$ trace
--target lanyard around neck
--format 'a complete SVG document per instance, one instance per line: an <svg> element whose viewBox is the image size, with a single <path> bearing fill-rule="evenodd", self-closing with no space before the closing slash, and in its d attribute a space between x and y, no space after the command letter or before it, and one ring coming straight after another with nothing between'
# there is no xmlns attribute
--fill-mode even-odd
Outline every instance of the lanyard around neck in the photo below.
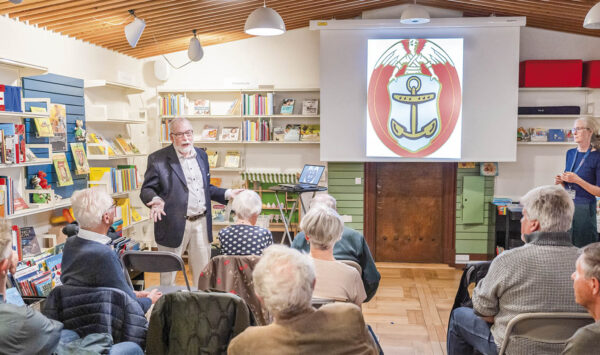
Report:
<svg viewBox="0 0 600 355"><path fill-rule="evenodd" d="M584 155L581 161L575 170L573 170L576 160L578 152L576 149L575 154L575 155L572 162L571 166L572 167L568 170L574 173L577 173L584 163L586 159L590 153L592 148L591 145L590 146Z"/></svg>

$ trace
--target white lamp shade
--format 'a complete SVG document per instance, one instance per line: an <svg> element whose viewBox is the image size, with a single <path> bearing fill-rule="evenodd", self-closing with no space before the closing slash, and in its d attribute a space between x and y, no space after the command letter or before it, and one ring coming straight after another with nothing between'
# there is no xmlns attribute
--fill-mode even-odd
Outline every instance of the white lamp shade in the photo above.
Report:
<svg viewBox="0 0 600 355"><path fill-rule="evenodd" d="M600 3L598 3L592 7L587 14L584 20L583 27L589 29L600 29Z"/></svg>
<svg viewBox="0 0 600 355"><path fill-rule="evenodd" d="M203 49L197 37L192 37L188 48L188 56L191 61L198 61L202 59L204 52L203 54Z"/></svg>
<svg viewBox="0 0 600 355"><path fill-rule="evenodd" d="M245 31L247 34L259 36L270 36L283 34L286 30L282 17L274 10L267 7L259 7L250 14L247 19L245 25Z"/></svg>
<svg viewBox="0 0 600 355"><path fill-rule="evenodd" d="M136 17L132 22L124 27L125 35L127 40L131 47L135 48L141 36L146 25L145 21L140 19Z"/></svg>
<svg viewBox="0 0 600 355"><path fill-rule="evenodd" d="M425 8L421 6L417 5L409 5L402 13L400 22L404 24L424 24L430 22L430 18L429 14Z"/></svg>

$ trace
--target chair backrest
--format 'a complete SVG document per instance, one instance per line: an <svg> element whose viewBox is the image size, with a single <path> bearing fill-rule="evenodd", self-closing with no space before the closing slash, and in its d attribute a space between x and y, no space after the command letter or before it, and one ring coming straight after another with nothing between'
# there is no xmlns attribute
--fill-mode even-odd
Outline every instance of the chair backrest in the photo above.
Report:
<svg viewBox="0 0 600 355"><path fill-rule="evenodd" d="M126 251L121 256L121 261L124 268L127 271L156 272L167 272L182 271L188 291L191 291L185 270L184 263L180 256L171 252L163 251ZM128 272L125 272L127 279L131 286L131 283Z"/></svg>
<svg viewBox="0 0 600 355"><path fill-rule="evenodd" d="M552 344L563 347L567 340L580 328L594 322L593 318L587 313L577 313L558 312L554 313L528 313L520 314L515 317L508 323L504 340L499 355L506 353L512 339L517 337L521 340L527 340L539 343L543 343Z"/></svg>
<svg viewBox="0 0 600 355"><path fill-rule="evenodd" d="M49 318L63 322L65 329L76 331L81 338L89 334L96 333L107 333L112 335L114 343L129 341L135 342L143 348L145 345L148 323L144 313L139 303L122 290L104 287L84 287L65 285L60 285L53 289L46 300L42 313Z"/></svg>
<svg viewBox="0 0 600 355"><path fill-rule="evenodd" d="M178 354L226 354L229 341L251 325L251 315L244 301L238 296L228 293L194 291L194 292L173 293L162 296L156 303L152 312L148 334L147 354L159 354L163 355Z"/></svg>
<svg viewBox="0 0 600 355"><path fill-rule="evenodd" d="M336 260L338 261L355 268L360 273L358 274L362 276L362 269L360 265L356 262L352 260Z"/></svg>
<svg viewBox="0 0 600 355"><path fill-rule="evenodd" d="M336 302L336 299L330 298L323 298L313 297L311 300L311 304L314 308L318 309L322 306L328 304Z"/></svg>

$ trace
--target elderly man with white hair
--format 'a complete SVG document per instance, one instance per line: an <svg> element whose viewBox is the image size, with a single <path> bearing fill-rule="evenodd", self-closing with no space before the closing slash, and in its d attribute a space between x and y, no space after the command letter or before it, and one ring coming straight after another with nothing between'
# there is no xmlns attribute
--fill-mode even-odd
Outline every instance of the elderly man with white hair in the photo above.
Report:
<svg viewBox="0 0 600 355"><path fill-rule="evenodd" d="M262 255L263 249L274 243L270 230L255 225L262 210L262 202L260 196L255 192L251 190L245 190L238 194L232 204L232 208L235 213L235 223L228 227L219 231L219 239L221 246L221 254L226 255Z"/></svg>
<svg viewBox="0 0 600 355"><path fill-rule="evenodd" d="M334 259L333 251L334 244L340 240L343 230L343 223L338 213L334 210L324 205L318 205L311 208L301 221L300 226L311 246L310 254L314 262L317 279L314 293L315 297L326 298L348 301L360 306L366 299L366 295L359 272L354 268Z"/></svg>
<svg viewBox="0 0 600 355"><path fill-rule="evenodd" d="M567 192L561 186L541 186L530 191L522 198L523 214L521 221L522 240L527 244L521 247L504 251L492 261L487 275L473 290L473 309L464 307L457 308L452 312L449 323L447 341L448 354L471 354L476 350L484 354L496 354L503 343L508 322L518 314L534 312L584 312L583 308L575 303L570 277L579 254L577 248L573 246L569 232L574 210L574 204ZM556 353L556 347L524 340L510 341L507 353L522 354L528 353L543 354Z"/></svg>
<svg viewBox="0 0 600 355"><path fill-rule="evenodd" d="M106 235L109 228L114 222L115 210L116 205L110 195L98 188L89 188L74 192L71 198L73 213L80 226L79 232L74 236L68 238L63 251L61 282L66 285L93 287L108 287L122 290L138 301L145 313L157 300L162 294L155 289L150 292L140 291L134 291L125 278L122 266L116 254L108 244L112 241Z"/></svg>
<svg viewBox="0 0 600 355"><path fill-rule="evenodd" d="M336 303L323 306L317 310L311 307L311 300L315 283L315 272L311 259L296 250L279 245L273 245L266 249L261 259L254 269L253 276L256 292L262 302L275 320L272 324L265 326L249 327L230 342L228 349L229 355L249 354L376 354L376 346L367 329L360 308L350 303Z"/></svg>
<svg viewBox="0 0 600 355"><path fill-rule="evenodd" d="M381 276L377 269L368 245L363 235L358 231L344 225L343 232L340 240L335 243L333 249L333 254L336 260L350 260L359 264L362 269L362 279L364 288L367 295L365 302L368 302L375 294L379 285ZM332 196L326 193L319 193L310 202L311 207L321 204L336 210L336 199ZM304 232L300 232L293 240L291 247L308 253L310 250L310 245Z"/></svg>

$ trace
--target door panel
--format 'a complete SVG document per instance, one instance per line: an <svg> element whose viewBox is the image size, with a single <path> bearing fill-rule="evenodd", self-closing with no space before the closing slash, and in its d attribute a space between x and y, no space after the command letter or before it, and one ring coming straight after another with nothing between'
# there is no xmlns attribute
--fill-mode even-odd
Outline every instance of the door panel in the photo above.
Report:
<svg viewBox="0 0 600 355"><path fill-rule="evenodd" d="M464 176L463 179L462 204L462 222L469 224L482 224L484 221L484 192L485 178L482 176Z"/></svg>

